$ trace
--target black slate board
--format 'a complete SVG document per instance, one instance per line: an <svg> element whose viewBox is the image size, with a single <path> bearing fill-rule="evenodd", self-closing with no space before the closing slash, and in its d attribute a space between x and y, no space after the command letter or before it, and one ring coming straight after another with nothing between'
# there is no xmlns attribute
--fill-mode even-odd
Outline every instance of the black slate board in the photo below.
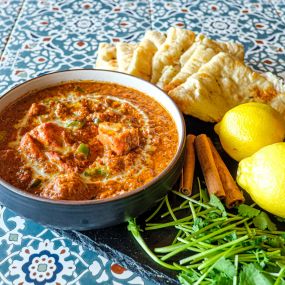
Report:
<svg viewBox="0 0 285 285"><path fill-rule="evenodd" d="M150 280L156 284L164 284L175 285L179 283L176 277L176 272L164 268L156 264L140 247L129 232L128 232L126 223L120 225L100 230L91 230L83 232L71 231L66 231L54 230L62 235L66 236L88 249L95 250L105 257L114 261L145 278ZM228 156L222 149L217 136L214 131L214 124L206 123L194 118L185 115L186 128L188 134L191 133L196 135L204 133L211 137L213 141L225 162L228 166L230 170L235 176L237 163ZM143 237L150 248L158 247L168 244L175 237L175 232L163 230L161 233L149 231L143 233ZM152 213L153 209L151 209L137 220L139 224L141 222ZM202 178L200 168L196 167L195 174Z"/></svg>

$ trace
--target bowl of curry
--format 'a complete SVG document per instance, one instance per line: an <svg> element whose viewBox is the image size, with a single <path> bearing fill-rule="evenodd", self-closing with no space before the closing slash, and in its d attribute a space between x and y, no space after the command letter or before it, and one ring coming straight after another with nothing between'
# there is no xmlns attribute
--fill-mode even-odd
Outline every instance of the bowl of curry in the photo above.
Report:
<svg viewBox="0 0 285 285"><path fill-rule="evenodd" d="M173 101L159 88L141 79L123 73L101 70L70 70L43 75L19 85L0 98L0 199L3 204L22 215L44 224L65 229L79 229L101 228L120 223L140 214L150 207L170 189L179 176L182 166L185 141L185 129L183 117Z"/></svg>

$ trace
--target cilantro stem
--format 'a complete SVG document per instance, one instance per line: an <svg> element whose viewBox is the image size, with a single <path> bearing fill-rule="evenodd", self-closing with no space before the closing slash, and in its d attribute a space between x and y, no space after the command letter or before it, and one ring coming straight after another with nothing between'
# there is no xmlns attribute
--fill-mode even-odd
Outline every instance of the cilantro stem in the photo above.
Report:
<svg viewBox="0 0 285 285"><path fill-rule="evenodd" d="M173 212L169 203L168 195L167 197L166 195L165 201L169 212L174 221L177 221L177 219Z"/></svg>
<svg viewBox="0 0 285 285"><path fill-rule="evenodd" d="M229 230L235 228L236 226L237 225L244 222L244 221L248 219L247 218L243 220L236 223L220 229L214 232L212 232L205 236L203 236L203 241L215 236L217 236L219 234ZM197 235L198 232L196 232L194 236ZM224 234L227 235L228 235L228 233ZM189 239L189 237L186 238Z"/></svg>
<svg viewBox="0 0 285 285"><path fill-rule="evenodd" d="M177 207L172 209L173 213L174 212L182 210L187 209L190 207L186 204L188 204L188 201L184 201L181 205ZM167 211L160 215L161 218L163 218L171 214Z"/></svg>
<svg viewBox="0 0 285 285"><path fill-rule="evenodd" d="M233 278L233 285L237 285L238 275L238 268L239 260L238 262L239 256L240 255L235 255L234 262L235 270L235 274Z"/></svg>
<svg viewBox="0 0 285 285"><path fill-rule="evenodd" d="M175 270L179 270L178 268L170 264L164 262L159 259L149 248L146 244L141 235L140 232L139 226L136 224L136 220L134 219L130 219L128 222L128 229L132 234L138 243L144 250L149 256L151 258L160 265L169 269Z"/></svg>
<svg viewBox="0 0 285 285"><path fill-rule="evenodd" d="M197 218L196 212L192 202L190 201L189 200L189 204L193 218L194 221L194 223Z"/></svg>
<svg viewBox="0 0 285 285"><path fill-rule="evenodd" d="M185 199L190 201L195 204L200 205L200 206L205 208L208 209L212 207L203 203L193 199L176 191L171 191L178 196L179 196Z"/></svg>
<svg viewBox="0 0 285 285"><path fill-rule="evenodd" d="M185 218L177 219L176 221L172 221L167 223L163 223L151 224L151 226L148 225L150 224L146 224L147 228L146 226L145 230L154 230L177 225L182 224L189 221L193 220L193 217L191 216L186 216ZM205 214L211 211L212 210L211 208L200 212L200 214L205 213ZM193 222L189 223L192 224Z"/></svg>
<svg viewBox="0 0 285 285"><path fill-rule="evenodd" d="M149 226L147 223L147 228L146 226L145 230L154 230L163 228L170 227L181 224L182 222L182 224L186 222L190 224L193 224L193 222L189 222L192 220L192 216L190 216L180 219L178 219L178 220L165 223L156 224Z"/></svg>
<svg viewBox="0 0 285 285"><path fill-rule="evenodd" d="M172 244L175 244L176 243L178 238L183 234L183 231L182 230L178 230L178 232L173 241Z"/></svg>
<svg viewBox="0 0 285 285"><path fill-rule="evenodd" d="M223 244L212 249L207 250L199 254L193 255L185 258L179 261L181 262L178 263L183 264L187 263L191 261L196 262L213 253L215 253L215 252L228 247L246 240L249 238L248 235L246 235L242 237L230 242Z"/></svg>
<svg viewBox="0 0 285 285"><path fill-rule="evenodd" d="M145 221L147 222L154 218L156 215L160 210L165 202L166 196L162 199L162 200L157 208Z"/></svg>
<svg viewBox="0 0 285 285"><path fill-rule="evenodd" d="M281 285L282 283L282 278L285 271L285 267L283 266L280 270L278 274L278 277L275 282L274 285Z"/></svg>
<svg viewBox="0 0 285 285"><path fill-rule="evenodd" d="M208 268L206 272L202 275L201 276L193 285L199 285L206 277L214 267L215 265L214 263L212 266Z"/></svg>

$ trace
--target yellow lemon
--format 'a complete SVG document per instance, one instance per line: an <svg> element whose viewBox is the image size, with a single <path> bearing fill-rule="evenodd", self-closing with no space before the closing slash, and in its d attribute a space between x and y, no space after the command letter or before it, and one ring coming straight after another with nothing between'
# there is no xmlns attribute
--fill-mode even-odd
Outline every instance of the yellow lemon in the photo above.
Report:
<svg viewBox="0 0 285 285"><path fill-rule="evenodd" d="M236 106L227 112L219 123L215 125L215 130L219 137L224 150L234 159L238 161L249 156L250 156L264 146L283 141L285 134L285 122L282 116L278 112L268 105L255 102L251 102Z"/></svg>
<svg viewBox="0 0 285 285"><path fill-rule="evenodd" d="M249 193L252 199L262 208L275 215L285 218L285 145L285 141L280 143L277 143L264 147L253 155L240 161L237 173L237 181L240 186Z"/></svg>

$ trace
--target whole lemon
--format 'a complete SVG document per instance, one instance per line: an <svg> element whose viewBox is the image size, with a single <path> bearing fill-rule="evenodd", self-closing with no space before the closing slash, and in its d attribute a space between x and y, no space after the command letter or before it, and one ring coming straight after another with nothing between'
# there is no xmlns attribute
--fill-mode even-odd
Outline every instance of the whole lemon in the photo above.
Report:
<svg viewBox="0 0 285 285"><path fill-rule="evenodd" d="M285 122L282 116L270 106L265 104L255 102L251 102L236 106L227 112L219 123L215 125L215 130L219 137L224 150L234 159L238 161L249 156L250 156L264 146L283 141L285 134Z"/></svg>
<svg viewBox="0 0 285 285"><path fill-rule="evenodd" d="M275 215L285 218L285 151L285 141L280 143L277 143L264 147L250 157L241 160L238 166L237 177L237 181L240 186L249 193L252 199L262 208Z"/></svg>

